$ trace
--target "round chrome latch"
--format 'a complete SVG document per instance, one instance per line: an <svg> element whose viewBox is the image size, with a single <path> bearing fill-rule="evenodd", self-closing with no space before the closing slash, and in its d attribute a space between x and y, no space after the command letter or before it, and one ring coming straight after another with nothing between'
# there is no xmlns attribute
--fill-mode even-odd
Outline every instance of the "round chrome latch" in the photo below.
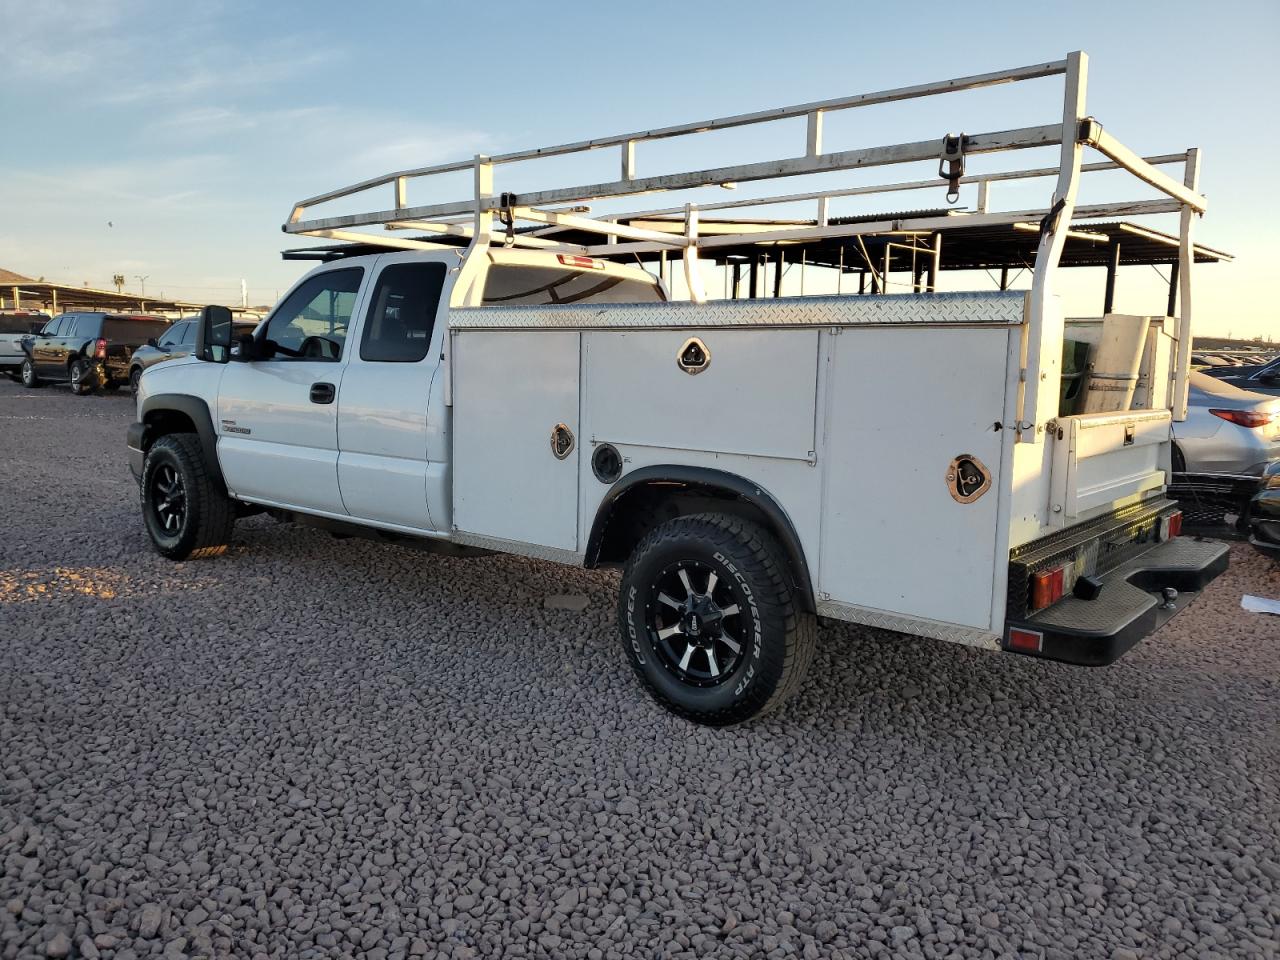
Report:
<svg viewBox="0 0 1280 960"><path fill-rule="evenodd" d="M551 432L550 443L552 453L558 460L565 460L572 452L575 445L575 438L573 433L565 423L558 423Z"/></svg>

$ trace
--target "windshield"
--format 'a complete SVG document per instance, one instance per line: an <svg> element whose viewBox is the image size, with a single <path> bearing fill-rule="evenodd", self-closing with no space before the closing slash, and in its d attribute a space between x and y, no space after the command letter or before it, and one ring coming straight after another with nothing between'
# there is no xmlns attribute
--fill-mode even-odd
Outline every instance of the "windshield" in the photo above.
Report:
<svg viewBox="0 0 1280 960"><path fill-rule="evenodd" d="M664 299L657 282L618 277L590 270L574 271L561 268L506 264L495 264L489 267L482 304L487 305L536 305L582 303L644 303L659 302Z"/></svg>
<svg viewBox="0 0 1280 960"><path fill-rule="evenodd" d="M104 321L102 337L114 343L134 346L144 344L148 339L161 337L169 327L169 322L161 320L140 320L108 319Z"/></svg>

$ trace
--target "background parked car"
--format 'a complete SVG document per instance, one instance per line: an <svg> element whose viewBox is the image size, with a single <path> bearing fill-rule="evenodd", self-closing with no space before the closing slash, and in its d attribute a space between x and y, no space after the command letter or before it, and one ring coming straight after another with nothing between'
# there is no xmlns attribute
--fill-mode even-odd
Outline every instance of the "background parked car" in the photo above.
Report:
<svg viewBox="0 0 1280 960"><path fill-rule="evenodd" d="M16 375L19 371L25 355L21 347L21 341L41 329L50 319L47 314L18 311L7 311L0 314L0 372Z"/></svg>
<svg viewBox="0 0 1280 960"><path fill-rule="evenodd" d="M76 394L83 395L99 387L111 390L127 381L130 361L134 351L149 339L161 336L166 328L166 320L151 316L99 313L65 313L48 322L38 334L21 342L24 355L21 365L22 383L28 387L35 387L46 381L68 381Z"/></svg>
<svg viewBox="0 0 1280 960"><path fill-rule="evenodd" d="M1169 493L1183 505L1185 525L1194 528L1234 528L1242 532L1246 505L1257 488L1258 479L1272 462L1280 460L1280 398L1242 390L1206 373L1191 372L1187 420L1174 423L1173 476Z"/></svg>
<svg viewBox="0 0 1280 960"><path fill-rule="evenodd" d="M1280 357L1276 357L1266 363L1245 365L1232 367L1217 367L1204 372L1227 383L1245 390L1280 396Z"/></svg>
<svg viewBox="0 0 1280 960"><path fill-rule="evenodd" d="M169 360L190 356L194 348L199 317L185 317L176 322L157 339L150 340L133 352L130 361L128 380L132 391L137 392L139 379L144 371L153 365ZM234 321L233 326L233 337L252 334L258 321Z"/></svg>
<svg viewBox="0 0 1280 960"><path fill-rule="evenodd" d="M1247 521L1250 543L1267 556L1280 562L1280 460L1266 470L1258 485L1258 490L1251 500L1247 513Z"/></svg>

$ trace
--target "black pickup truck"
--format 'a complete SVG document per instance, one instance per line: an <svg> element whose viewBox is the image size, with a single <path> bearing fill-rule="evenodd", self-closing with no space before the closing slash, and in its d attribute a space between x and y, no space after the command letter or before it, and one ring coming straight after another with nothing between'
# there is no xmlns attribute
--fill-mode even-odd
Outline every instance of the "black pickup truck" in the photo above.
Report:
<svg viewBox="0 0 1280 960"><path fill-rule="evenodd" d="M128 382L130 363L134 350L165 332L169 322L160 317L92 312L64 313L50 320L39 333L22 341L21 380L26 387L36 387L47 381L69 382L74 392L82 396L98 388L110 390Z"/></svg>

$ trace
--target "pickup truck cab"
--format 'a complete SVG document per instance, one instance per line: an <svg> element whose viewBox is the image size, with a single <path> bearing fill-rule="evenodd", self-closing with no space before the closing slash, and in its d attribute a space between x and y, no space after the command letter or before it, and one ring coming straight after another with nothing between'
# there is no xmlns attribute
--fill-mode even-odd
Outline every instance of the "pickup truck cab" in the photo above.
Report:
<svg viewBox="0 0 1280 960"><path fill-rule="evenodd" d="M621 651L646 691L677 715L708 725L733 724L772 710L798 688L814 655L819 617L1080 665L1109 664L1188 604L1228 564L1225 545L1180 537L1181 511L1166 496L1174 421L1184 418L1190 341L1191 216L1204 209L1195 150L1172 158L1186 167L1180 182L1128 151L1082 111L1086 57L1077 52L1060 62L909 88L909 98L1047 76L1065 76L1066 102L1051 125L823 154L822 114L895 98L891 91L392 173L296 203L284 231L335 241L250 337L235 338L227 307L203 310L191 358L156 366L142 377L127 447L152 545L173 560L224 553L237 517L263 509L333 530L453 553L504 552L579 566L622 568L617 614ZM963 155L1048 145L1062 149L1054 196L1043 210L987 210L981 212L830 218L825 204L841 192L732 200L720 207L819 200L815 220L702 222L694 205L615 216L585 216L600 199L943 158L936 188L961 189ZM1183 213L1181 316L1104 315L1067 321L1053 289L1088 145L1171 198L1124 210ZM708 298L700 249L772 253L780 291L782 252L805 258L804 240L850 238L840 255L865 253L864 240L914 233L930 236L930 280L916 269L910 293L889 293L890 260L862 259L873 293L735 299L740 261L722 263L725 299ZM638 177L634 150L647 141L808 115L807 151L758 162ZM935 293L944 231L965 223L1037 236L1032 290ZM618 146L623 177L517 195L493 189L494 167ZM473 171L471 197L412 207L410 179ZM1062 358L1069 342L1091 359L1090 376L1064 405ZM681 262L687 301L672 302L656 273ZM894 359L913 356L917 377L905 388ZM988 174L999 179L1053 175L1034 169ZM344 199L333 217L308 211Z"/></svg>

